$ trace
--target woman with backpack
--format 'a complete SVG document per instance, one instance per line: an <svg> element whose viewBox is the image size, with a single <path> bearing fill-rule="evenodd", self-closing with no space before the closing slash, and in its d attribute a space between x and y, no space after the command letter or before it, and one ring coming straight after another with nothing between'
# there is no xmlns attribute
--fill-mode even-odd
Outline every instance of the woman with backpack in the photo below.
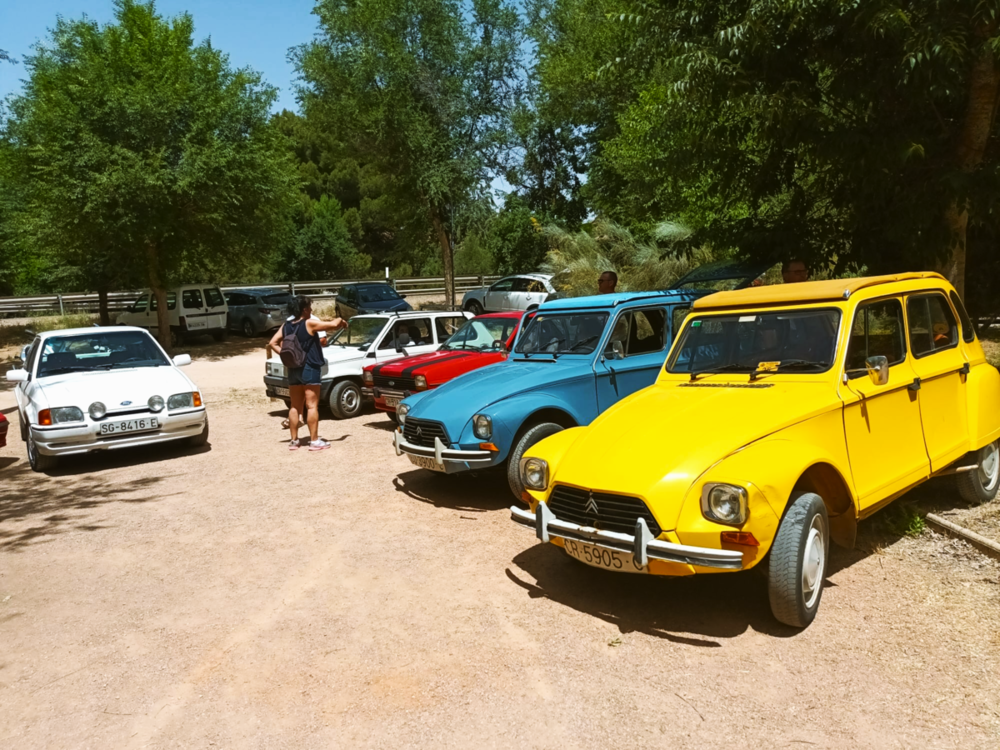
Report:
<svg viewBox="0 0 1000 750"><path fill-rule="evenodd" d="M319 333L337 330L346 326L346 322L339 318L325 322L312 317L311 300L305 296L296 296L289 305L295 319L282 324L268 345L280 358L288 371L291 405L289 412L289 428L291 435L290 450L296 450L301 446L298 439L299 417L305 407L307 424L310 435L309 451L319 451L330 447L330 443L318 437L318 414L322 368L325 362Z"/></svg>

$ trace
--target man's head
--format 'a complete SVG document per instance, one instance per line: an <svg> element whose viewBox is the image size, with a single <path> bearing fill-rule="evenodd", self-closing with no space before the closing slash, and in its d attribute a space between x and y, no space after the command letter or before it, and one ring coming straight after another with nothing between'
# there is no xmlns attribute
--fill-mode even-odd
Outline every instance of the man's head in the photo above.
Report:
<svg viewBox="0 0 1000 750"><path fill-rule="evenodd" d="M809 277L809 272L808 267L804 261L793 259L782 263L782 278L784 283L792 283L808 281Z"/></svg>
<svg viewBox="0 0 1000 750"><path fill-rule="evenodd" d="M599 294L607 294L615 292L615 290L618 280L617 273L609 270L602 273L599 278L598 287Z"/></svg>

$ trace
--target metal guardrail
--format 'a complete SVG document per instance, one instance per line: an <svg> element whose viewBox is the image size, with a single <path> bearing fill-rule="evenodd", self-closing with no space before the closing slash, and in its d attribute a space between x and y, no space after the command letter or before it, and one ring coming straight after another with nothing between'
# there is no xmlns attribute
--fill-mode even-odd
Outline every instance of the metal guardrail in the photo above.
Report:
<svg viewBox="0 0 1000 750"><path fill-rule="evenodd" d="M98 313L98 293L80 292L70 293L21 297L0 297L0 318L48 314ZM218 285L223 292L262 288L277 289L286 289L293 294L307 294L319 299L335 297L340 287L348 284L380 281L369 279L354 279L267 283L235 285ZM445 294L444 277L416 277L389 281L401 294L418 295ZM109 311L115 312L125 310L142 294L141 290L111 292L107 295ZM456 292L460 293L492 283L500 276L468 275L455 277Z"/></svg>

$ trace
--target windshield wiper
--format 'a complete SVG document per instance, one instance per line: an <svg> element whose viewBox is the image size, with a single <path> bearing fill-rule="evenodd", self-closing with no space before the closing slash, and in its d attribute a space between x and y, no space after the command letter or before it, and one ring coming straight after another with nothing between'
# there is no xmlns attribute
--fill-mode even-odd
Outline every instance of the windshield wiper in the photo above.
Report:
<svg viewBox="0 0 1000 750"><path fill-rule="evenodd" d="M718 367L695 371L690 371L690 381L695 381L699 375L739 371L753 372L752 366L744 363L730 363Z"/></svg>
<svg viewBox="0 0 1000 750"><path fill-rule="evenodd" d="M791 359L787 360L782 360L775 363L769 363L774 367L766 369L759 369L759 366L750 373L750 381L754 380L760 375L772 373L784 368L813 367L818 367L829 368L829 363L817 361L801 359Z"/></svg>
<svg viewBox="0 0 1000 750"><path fill-rule="evenodd" d="M573 351L577 348L591 343L599 338L599 335L594 335L578 342L569 348L569 352Z"/></svg>
<svg viewBox="0 0 1000 750"><path fill-rule="evenodd" d="M92 371L97 368L87 367L63 367L59 368L49 369L43 373L39 373L39 377L43 377L53 375L74 372L79 372Z"/></svg>
<svg viewBox="0 0 1000 750"><path fill-rule="evenodd" d="M119 367L124 367L134 363L140 362L153 363L148 366L159 366L163 363L157 363L154 361L147 358L143 358L133 357L119 362L113 363L107 366L108 369L113 369Z"/></svg>

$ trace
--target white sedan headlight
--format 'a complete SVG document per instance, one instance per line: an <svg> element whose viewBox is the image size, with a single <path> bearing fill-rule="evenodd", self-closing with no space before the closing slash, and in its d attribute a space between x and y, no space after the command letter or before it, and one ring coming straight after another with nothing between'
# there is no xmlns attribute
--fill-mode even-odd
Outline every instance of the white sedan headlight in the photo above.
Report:
<svg viewBox="0 0 1000 750"><path fill-rule="evenodd" d="M165 403L163 398L159 395L155 395L150 397L147 403L150 410L157 413L163 410Z"/></svg>
<svg viewBox="0 0 1000 750"><path fill-rule="evenodd" d="M520 469L521 473L521 478L526 487L536 490L545 490L548 485L548 466L547 462L541 459L530 457L522 460Z"/></svg>
<svg viewBox="0 0 1000 750"><path fill-rule="evenodd" d="M91 404L88 410L88 412L91 418L96 421L103 419L106 414L106 407L104 403L98 401Z"/></svg>
<svg viewBox="0 0 1000 750"><path fill-rule="evenodd" d="M202 404L199 392L190 392L173 395L167 400L167 408L171 410L200 407Z"/></svg>
<svg viewBox="0 0 1000 750"><path fill-rule="evenodd" d="M400 403L396 409L396 413L398 420L400 424L405 424L405 419L410 409L408 405L404 403Z"/></svg>
<svg viewBox="0 0 1000 750"><path fill-rule="evenodd" d="M82 410L76 407L58 407L50 410L51 420L53 424L60 424L78 422L82 422L84 417Z"/></svg>
<svg viewBox="0 0 1000 750"><path fill-rule="evenodd" d="M706 484L702 493L702 511L706 518L723 524L737 526L742 525L748 517L748 494L745 488L728 484L713 484Z"/></svg>
<svg viewBox="0 0 1000 750"><path fill-rule="evenodd" d="M489 415L478 414L473 417L473 431L475 436L481 440L490 440L492 436L492 419Z"/></svg>

